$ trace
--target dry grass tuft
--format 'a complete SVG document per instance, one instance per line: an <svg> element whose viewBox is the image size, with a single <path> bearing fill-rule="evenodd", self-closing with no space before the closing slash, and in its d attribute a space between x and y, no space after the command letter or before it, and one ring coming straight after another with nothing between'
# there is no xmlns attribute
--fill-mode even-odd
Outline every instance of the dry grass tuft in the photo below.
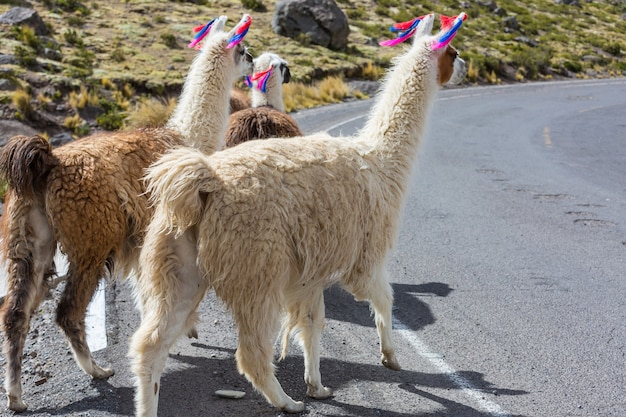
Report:
<svg viewBox="0 0 626 417"><path fill-rule="evenodd" d="M283 85L283 98L286 112L289 112L300 109L312 108L321 105L339 102L345 98L350 92L349 86L345 83L341 77L331 76L313 85L308 85L301 83L291 83Z"/></svg>
<svg viewBox="0 0 626 417"><path fill-rule="evenodd" d="M130 113L127 119L128 127L133 128L152 128L161 127L165 125L173 112L176 105L176 100L173 98L167 99L161 99L151 98L149 99L143 99Z"/></svg>
<svg viewBox="0 0 626 417"><path fill-rule="evenodd" d="M29 118L33 114L34 110L31 103L31 96L26 90L18 89L13 93L12 98L12 103L18 112L18 118Z"/></svg>
<svg viewBox="0 0 626 417"><path fill-rule="evenodd" d="M88 106L98 106L99 99L97 91L88 91L87 87L83 84L81 84L79 93L72 91L69 95L69 103L72 108L77 109L82 109Z"/></svg>

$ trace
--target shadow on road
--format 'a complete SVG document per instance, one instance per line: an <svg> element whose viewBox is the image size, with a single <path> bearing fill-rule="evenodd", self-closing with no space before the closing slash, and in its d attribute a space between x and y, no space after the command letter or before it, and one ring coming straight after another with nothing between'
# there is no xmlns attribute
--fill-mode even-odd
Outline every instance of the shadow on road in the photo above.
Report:
<svg viewBox="0 0 626 417"><path fill-rule="evenodd" d="M446 297L454 290L444 283L431 282L423 284L392 284L394 292L394 307L393 311L394 317L411 330L417 331L426 326L434 323L435 319L427 303L423 302L419 297L427 296ZM370 314L368 302L359 302L354 300L351 294L336 285L325 291L326 318L351 323L366 327L375 327L374 321Z"/></svg>
<svg viewBox="0 0 626 417"><path fill-rule="evenodd" d="M90 415L90 411L106 412L110 416L134 416L134 387L116 387L112 385L106 380L93 380L90 387L98 394L90 396L87 396L80 400L59 408L41 408L34 410L28 410L18 415L25 416L57 415L61 416Z"/></svg>
<svg viewBox="0 0 626 417"><path fill-rule="evenodd" d="M420 417L489 417L493 414L426 391L436 389L455 391L461 389L445 374L427 373L404 370L397 372L386 369L382 366L348 362L336 359L322 358L320 365L323 383L337 391L355 384L371 384L373 389L378 383L388 384L401 404L423 402L428 400L439 404L437 411L419 414L419 410L410 413L398 412L378 408L369 408L344 402L346 397L342 394L322 402L306 398L306 387L303 380L304 366L302 356L293 355L278 363L276 375L286 392L295 399L306 402L308 411L300 415L335 416L339 407L342 411L339 415L359 416ZM194 357L181 355L170 355L170 364L173 359L180 370L170 370L163 376L159 410L161 415L178 415L188 417L204 415L208 410L213 410L212 415L235 416L275 416L278 412L265 401L237 371L233 357L235 351L195 343L194 346L205 348L209 357ZM457 372L487 396L510 396L524 395L528 392L498 387L485 380L482 374L469 371ZM220 389L231 389L245 391L247 396L240 400L229 400L216 397L213 392ZM230 355L229 359L210 358L226 351Z"/></svg>

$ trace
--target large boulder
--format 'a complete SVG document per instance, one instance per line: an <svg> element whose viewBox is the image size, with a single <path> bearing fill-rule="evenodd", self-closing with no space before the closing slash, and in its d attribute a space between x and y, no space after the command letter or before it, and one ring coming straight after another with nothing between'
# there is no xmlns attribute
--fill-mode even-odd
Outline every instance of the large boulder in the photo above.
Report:
<svg viewBox="0 0 626 417"><path fill-rule="evenodd" d="M334 0L281 0L277 5L272 21L272 29L276 34L293 38L297 38L302 34L306 35L311 42L334 50L342 50L346 48L350 31L347 18L343 12L337 5Z"/></svg>
<svg viewBox="0 0 626 417"><path fill-rule="evenodd" d="M15 7L0 16L0 24L17 25L26 25L32 27L36 35L43 36L48 34L49 32L44 22L39 15L34 9L22 7Z"/></svg>

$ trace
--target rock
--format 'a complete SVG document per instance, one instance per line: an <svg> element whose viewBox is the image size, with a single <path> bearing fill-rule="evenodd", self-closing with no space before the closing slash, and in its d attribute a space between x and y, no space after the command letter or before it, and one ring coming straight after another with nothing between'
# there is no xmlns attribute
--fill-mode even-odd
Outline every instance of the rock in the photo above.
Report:
<svg viewBox="0 0 626 417"><path fill-rule="evenodd" d="M62 59L62 55L60 51L55 49L49 48L44 48L41 55L45 58L50 59L56 61L61 61Z"/></svg>
<svg viewBox="0 0 626 417"><path fill-rule="evenodd" d="M245 396L245 392L240 391L228 390L218 390L214 393L219 397L223 398L238 399L242 398Z"/></svg>
<svg viewBox="0 0 626 417"><path fill-rule="evenodd" d="M506 29L508 29L514 31L519 29L519 23L517 20L516 16L509 16L503 19L503 23Z"/></svg>
<svg viewBox="0 0 626 417"><path fill-rule="evenodd" d="M0 146L4 146L11 137L18 135L32 136L41 133L30 126L26 124L16 120L4 120L0 119Z"/></svg>
<svg viewBox="0 0 626 417"><path fill-rule="evenodd" d="M49 33L48 29L39 15L34 9L22 7L15 7L0 16L0 23L11 25L26 25L32 27L36 35L43 36Z"/></svg>
<svg viewBox="0 0 626 417"><path fill-rule="evenodd" d="M17 89L17 85L13 82L7 79L0 79L0 91L14 91Z"/></svg>
<svg viewBox="0 0 626 417"><path fill-rule="evenodd" d="M15 64L17 63L17 60L16 60L14 55L6 54L0 54L0 65Z"/></svg>
<svg viewBox="0 0 626 417"><path fill-rule="evenodd" d="M497 7L493 12L495 16L503 17L508 15L507 11L503 8L499 7Z"/></svg>
<svg viewBox="0 0 626 417"><path fill-rule="evenodd" d="M524 36L519 36L514 38L514 40L518 42L523 43L529 46L534 47L538 46L538 42L535 41L528 38Z"/></svg>
<svg viewBox="0 0 626 417"><path fill-rule="evenodd" d="M62 132L64 133L59 133L52 136L49 140L50 144L54 147L58 147L70 142L74 140L71 134L66 132Z"/></svg>
<svg viewBox="0 0 626 417"><path fill-rule="evenodd" d="M554 3L557 4L561 4L573 6L581 7L581 6L578 0L555 0Z"/></svg>
<svg viewBox="0 0 626 417"><path fill-rule="evenodd" d="M281 0L276 6L271 25L274 32L279 35L295 38L302 34L306 35L311 42L335 50L342 50L346 48L350 31L347 18L343 12L337 5L334 0Z"/></svg>

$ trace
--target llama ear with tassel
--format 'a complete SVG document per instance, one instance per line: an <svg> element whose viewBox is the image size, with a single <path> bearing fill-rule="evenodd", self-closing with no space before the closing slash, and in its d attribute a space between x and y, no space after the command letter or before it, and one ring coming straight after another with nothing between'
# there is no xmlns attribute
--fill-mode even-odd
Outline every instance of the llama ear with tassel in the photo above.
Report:
<svg viewBox="0 0 626 417"><path fill-rule="evenodd" d="M193 30L196 34L193 39L188 45L189 48L200 49L201 43L206 37L212 33L220 32L224 31L223 30L228 17L223 15L219 17L212 20L206 24L195 27Z"/></svg>
<svg viewBox="0 0 626 417"><path fill-rule="evenodd" d="M441 22L442 30L436 37L432 44L432 49L435 50L439 49L444 48L449 44L456 35L463 22L467 17L466 13L462 12L457 16L449 17L445 16L441 16Z"/></svg>
<svg viewBox="0 0 626 417"><path fill-rule="evenodd" d="M379 42L379 45L384 46L394 46L407 40L412 36L418 37L431 33L434 19L434 14L429 14L423 16L417 17L409 21L394 24L390 27L390 31L398 34L396 38Z"/></svg>
<svg viewBox="0 0 626 417"><path fill-rule="evenodd" d="M422 21L418 27L416 33L414 37L414 41L419 38L423 36L429 36L432 31L435 19L434 13L431 13L423 16Z"/></svg>
<svg viewBox="0 0 626 417"><path fill-rule="evenodd" d="M251 15L245 14L240 21L229 33L229 38L227 47L228 49L232 48L238 44L243 40L249 29L252 21Z"/></svg>

